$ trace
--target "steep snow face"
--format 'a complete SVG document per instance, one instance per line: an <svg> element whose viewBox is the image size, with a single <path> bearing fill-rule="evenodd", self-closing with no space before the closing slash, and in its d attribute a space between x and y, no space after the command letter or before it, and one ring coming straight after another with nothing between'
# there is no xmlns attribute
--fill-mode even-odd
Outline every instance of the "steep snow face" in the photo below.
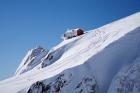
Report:
<svg viewBox="0 0 140 93"><path fill-rule="evenodd" d="M97 29L91 31L81 36L77 37L67 40L65 40L55 47L44 57L39 65L35 66L34 68L41 65L42 63L45 64L42 69L35 70L31 70L23 74L15 76L9 79L0 82L0 93L46 93L44 92L51 93L108 93L106 92L113 93L126 93L124 92L118 92L117 89L122 90L122 89L127 90L128 93L135 93L135 91L139 92L138 88L134 87L135 88L131 87L132 92L126 87L131 84L129 83L130 79L139 81L139 67L137 68L133 75L128 73L133 72L134 67L130 66L134 64L138 67L139 61L135 62L136 60L140 58L140 20L140 13L135 14L128 17L115 22L109 24ZM128 76L126 81L124 81L124 86L119 87L119 83L116 83L117 80L120 81L123 79L115 79L118 77L123 77ZM131 67L130 70L128 71L127 67ZM137 86L140 84L133 83ZM52 60L48 63L48 59ZM50 56L48 57L49 54L53 56L53 57ZM43 60L46 58L47 60ZM117 74L120 72L121 74Z"/></svg>
<svg viewBox="0 0 140 93"><path fill-rule="evenodd" d="M130 65L127 66L121 69L121 71L119 71L119 72L115 77L113 80L109 90L109 93L140 93L140 57L136 59L135 62Z"/></svg>
<svg viewBox="0 0 140 93"><path fill-rule="evenodd" d="M34 49L29 50L25 57L23 59L21 63L17 69L17 70L15 74L18 75L26 72L34 68L35 67L40 63L41 63L41 59L49 52L47 51L41 47L40 46Z"/></svg>
<svg viewBox="0 0 140 93"><path fill-rule="evenodd" d="M61 43L57 46L51 49L48 53L42 60L41 65L40 63L41 68L43 68L52 64L58 60L62 58L63 58L63 57L68 50L72 48L73 45L74 47L75 42L77 42L80 38L84 37L82 36L75 38L67 42L70 42L65 44L64 43L65 41Z"/></svg>
<svg viewBox="0 0 140 93"><path fill-rule="evenodd" d="M83 69L83 67L78 67L76 68L67 70L62 73L58 75L53 78L48 79L41 81L39 81L33 84L28 91L26 90L24 90L25 91L29 93L97 93L98 87L97 82L95 78L87 69ZM23 91L22 89L19 93Z"/></svg>
<svg viewBox="0 0 140 93"><path fill-rule="evenodd" d="M139 89L140 87L139 77L140 75L139 70L140 70L139 66L140 52L140 47L139 49L140 43L139 37L140 35L140 28L138 28L134 30L127 34L123 37L115 42L114 42L108 46L99 53L93 56L89 59L83 64L66 70L62 72L58 75L51 78L48 78L42 81L39 81L35 83L28 89L27 89L25 93L27 92L32 93L41 93L45 92L54 93L107 93L108 90L112 81L113 85L112 83L110 90L108 93L140 93ZM119 72L123 74L118 76L117 73ZM117 76L117 81L115 76L115 79L113 79L115 75L116 76ZM72 61L76 62L74 59L70 61ZM38 92L34 91L38 89ZM120 69L124 69L123 71ZM115 80L115 85L114 83Z"/></svg>

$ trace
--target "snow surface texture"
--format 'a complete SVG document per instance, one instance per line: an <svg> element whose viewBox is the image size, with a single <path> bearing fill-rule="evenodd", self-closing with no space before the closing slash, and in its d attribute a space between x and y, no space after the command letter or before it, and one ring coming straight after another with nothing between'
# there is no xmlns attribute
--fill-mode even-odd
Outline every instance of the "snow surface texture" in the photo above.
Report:
<svg viewBox="0 0 140 93"><path fill-rule="evenodd" d="M91 31L81 36L76 37L71 39L65 40L55 47L52 48L45 56L41 58L41 61L34 63L38 64L34 66L30 69L22 74L16 75L8 79L4 80L0 82L0 93L140 93L140 13L137 13L130 16L106 25L97 29ZM20 68L24 67L24 66L21 62ZM27 70L28 66L25 67ZM33 70L37 67L38 69Z"/></svg>

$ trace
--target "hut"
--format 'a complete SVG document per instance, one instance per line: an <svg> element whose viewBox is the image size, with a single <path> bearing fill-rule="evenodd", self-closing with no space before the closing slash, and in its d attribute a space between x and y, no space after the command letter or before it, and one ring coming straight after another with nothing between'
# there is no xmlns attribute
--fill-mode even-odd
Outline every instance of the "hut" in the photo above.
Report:
<svg viewBox="0 0 140 93"><path fill-rule="evenodd" d="M72 29L65 32L63 36L63 38L64 40L69 39L74 37L79 36L83 34L84 34L84 30L80 28L75 28L77 29Z"/></svg>

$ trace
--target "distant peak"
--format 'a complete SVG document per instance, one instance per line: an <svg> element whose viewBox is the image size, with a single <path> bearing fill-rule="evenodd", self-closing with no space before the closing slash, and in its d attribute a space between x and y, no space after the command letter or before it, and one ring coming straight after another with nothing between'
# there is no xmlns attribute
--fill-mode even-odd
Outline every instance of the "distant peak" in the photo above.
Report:
<svg viewBox="0 0 140 93"><path fill-rule="evenodd" d="M48 50L47 50L40 46L35 47L37 48L30 49L26 55L23 59L21 63L17 69L16 74L17 75L28 71L32 69L40 63L42 58L48 53Z"/></svg>
<svg viewBox="0 0 140 93"><path fill-rule="evenodd" d="M31 49L32 54L31 52L31 56L36 56L40 54L42 52L46 51L43 47L39 46L35 47L37 48Z"/></svg>

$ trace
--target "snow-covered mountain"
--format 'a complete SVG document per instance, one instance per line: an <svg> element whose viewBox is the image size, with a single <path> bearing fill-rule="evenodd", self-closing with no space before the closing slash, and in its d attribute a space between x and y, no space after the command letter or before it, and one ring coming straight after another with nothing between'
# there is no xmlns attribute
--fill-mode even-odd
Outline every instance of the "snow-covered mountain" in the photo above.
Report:
<svg viewBox="0 0 140 93"><path fill-rule="evenodd" d="M6 80L0 81L0 93L140 93L140 12L132 15L114 22L93 30L89 31L83 35L79 36L63 41L59 44L48 51L45 51L45 49L39 47L29 51L26 56L21 63L16 72L16 75Z"/></svg>
<svg viewBox="0 0 140 93"><path fill-rule="evenodd" d="M26 72L36 67L37 65L41 63L42 59L43 58L47 55L48 51L47 51L41 47L40 46L34 49L29 50L25 57L23 59L21 63L17 69L16 73L14 74L18 75Z"/></svg>

